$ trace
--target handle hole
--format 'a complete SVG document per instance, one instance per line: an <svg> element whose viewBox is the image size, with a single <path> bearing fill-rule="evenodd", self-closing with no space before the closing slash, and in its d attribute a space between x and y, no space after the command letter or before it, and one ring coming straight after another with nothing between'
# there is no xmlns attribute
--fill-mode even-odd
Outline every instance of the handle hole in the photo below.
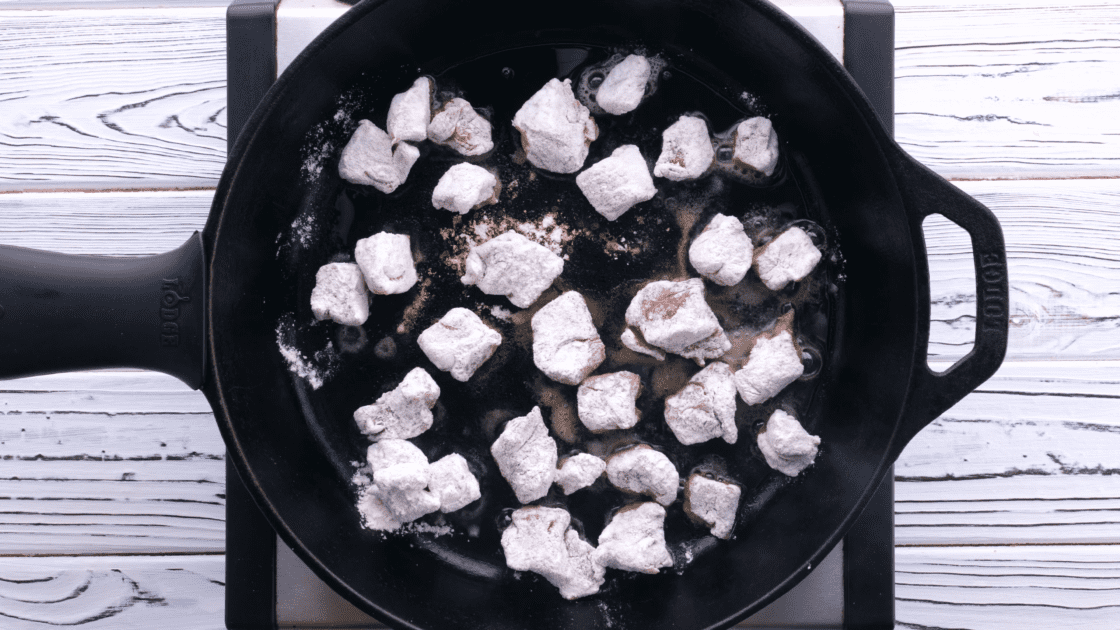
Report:
<svg viewBox="0 0 1120 630"><path fill-rule="evenodd" d="M965 230L940 215L929 215L922 224L927 251L930 280L931 311L927 364L933 372L943 372L973 349L976 332L976 283L971 239Z"/></svg>

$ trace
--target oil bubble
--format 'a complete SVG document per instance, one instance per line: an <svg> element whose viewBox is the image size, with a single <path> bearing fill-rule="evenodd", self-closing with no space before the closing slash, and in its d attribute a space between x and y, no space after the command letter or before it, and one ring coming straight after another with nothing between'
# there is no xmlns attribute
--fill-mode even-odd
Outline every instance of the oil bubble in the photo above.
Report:
<svg viewBox="0 0 1120 630"><path fill-rule="evenodd" d="M396 356L397 350L397 345L391 337L384 337L375 345L374 350L375 356L380 359L385 360L391 360Z"/></svg>
<svg viewBox="0 0 1120 630"><path fill-rule="evenodd" d="M804 367L804 372L798 380L802 381L811 380L819 374L823 365L823 360L819 351L815 347L802 345L801 360Z"/></svg>

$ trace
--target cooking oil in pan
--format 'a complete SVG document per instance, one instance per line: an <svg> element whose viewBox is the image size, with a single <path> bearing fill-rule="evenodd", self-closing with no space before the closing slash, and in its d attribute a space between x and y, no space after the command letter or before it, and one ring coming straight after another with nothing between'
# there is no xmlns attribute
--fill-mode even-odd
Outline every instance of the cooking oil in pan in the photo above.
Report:
<svg viewBox="0 0 1120 630"><path fill-rule="evenodd" d="M425 143L406 183L389 195L339 180L336 150L315 185L328 192L292 225L315 233L280 251L280 258L300 261L298 300L307 304L318 265L351 258L357 240L380 231L410 234L420 282L404 295L373 296L370 319L359 330L313 320L306 308L287 339L309 357L325 346L334 348L332 373L321 388L309 393L321 416L333 417L349 443L349 459L362 461L367 443L351 421L353 411L395 386L412 367L425 367L442 388L432 429L414 440L432 461L452 452L462 453L481 482L483 499L455 513L424 516L432 525L452 525L456 533L417 546L462 567L465 559L505 571L498 538L512 508L521 507L488 451L506 422L539 405L563 456L584 451L603 457L634 444L648 444L668 455L681 475L681 491L666 520L666 537L680 573L697 557L727 543L717 542L682 512L683 484L693 472L735 481L744 489L735 536L750 535L750 523L773 493L795 482L768 468L754 444L757 430L777 407L793 412L811 433L819 419L809 414L812 398L826 364L829 323L841 260L831 244L824 210L787 153L797 149L783 144L778 169L771 178L733 165L731 132L739 120L768 114L782 138L781 112L768 112L742 87L724 81L716 88L696 78L686 59L664 54L589 46L540 46L493 54L434 73L434 105L458 95L491 119L495 150L477 158L465 158L448 148ZM679 390L700 367L672 353L662 362L626 350L620 342L626 308L638 290L652 280L700 277L687 263L687 247L717 212L740 218L757 249L792 224L803 228L826 254L810 276L777 292L767 289L752 270L737 286L724 287L705 282L706 298L734 345L726 360L738 369L754 336L792 317L792 332L803 352L806 374L770 401L751 407L738 400L739 441L732 446L718 439L692 446L681 446L663 420L664 397ZM584 165L593 165L623 144L637 145L650 168L660 153L662 131L684 114L704 117L713 135L717 159L704 177L684 183L655 178L658 194L611 223L595 212L575 184L575 176L541 171L526 162L512 116L531 95L553 77L571 79L576 94L592 112L600 132ZM576 416L576 388L551 381L533 366L530 318L545 303L571 289L584 295L608 354L596 374L627 369L643 377L637 404L642 420L632 429L595 435ZM471 244L480 243L511 228L548 247L566 259L563 274L532 307L519 311L502 296L489 296L459 282ZM455 306L471 309L504 337L500 347L466 384L433 367L415 343L419 334ZM470 160L500 174L500 201L462 216L431 207L431 191L450 165ZM610 117L595 104L595 91L610 67L631 52L645 52L655 66L642 104L632 113ZM593 543L614 512L637 499L613 488L605 478L567 497L556 487L539 503L567 507L575 526ZM386 90L384 77L357 93L351 131L361 117L383 126L389 96L411 85L414 74Z"/></svg>

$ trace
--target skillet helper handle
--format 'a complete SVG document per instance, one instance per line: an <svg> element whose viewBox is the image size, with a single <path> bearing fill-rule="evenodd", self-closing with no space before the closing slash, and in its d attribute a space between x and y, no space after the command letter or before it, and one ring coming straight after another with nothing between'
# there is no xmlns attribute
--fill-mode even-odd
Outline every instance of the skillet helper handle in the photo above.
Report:
<svg viewBox="0 0 1120 630"><path fill-rule="evenodd" d="M201 236L196 232L188 241L174 251L147 257L119 257L71 255L11 246L0 246L0 379L96 368L129 367L154 370L173 375L197 390L203 384L205 359L205 258Z"/></svg>
<svg viewBox="0 0 1120 630"><path fill-rule="evenodd" d="M925 334L917 353L918 363L913 371L912 393L895 443L896 455L923 428L993 375L1001 364L1006 353L1009 327L1009 288L1005 242L999 222L989 209L923 165L898 150L895 172L900 181L903 199L911 220L916 242L921 243L920 254L925 255L922 221L931 214L942 215L965 230L970 236L974 259L976 286L976 329L973 349L943 373L932 372L927 363L930 311L928 276L925 280L924 304L919 304L919 314Z"/></svg>

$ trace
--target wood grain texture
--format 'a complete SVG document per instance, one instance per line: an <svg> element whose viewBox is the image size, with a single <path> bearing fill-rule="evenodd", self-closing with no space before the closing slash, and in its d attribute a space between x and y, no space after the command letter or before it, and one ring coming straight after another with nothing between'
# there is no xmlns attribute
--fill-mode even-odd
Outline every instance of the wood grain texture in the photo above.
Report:
<svg viewBox="0 0 1120 630"><path fill-rule="evenodd" d="M940 2L905 0L896 2L895 136L910 154L948 178L1053 178L1120 175L1120 2L1093 0L1069 2L1046 0L948 0Z"/></svg>
<svg viewBox="0 0 1120 630"><path fill-rule="evenodd" d="M223 166L225 155L225 27L222 7L194 8L46 11L0 11L0 117L0 191L68 188L133 188L214 186Z"/></svg>
<svg viewBox="0 0 1120 630"><path fill-rule="evenodd" d="M203 396L170 377L150 372L102 371L47 376L0 382L0 534L0 555L19 553L108 553L219 552L224 549L225 449L209 407Z"/></svg>
<svg viewBox="0 0 1120 630"><path fill-rule="evenodd" d="M0 558L0 625L7 630L34 630L62 626L77 626L90 629L139 630L161 629L219 630L224 628L224 556L115 557L111 556L68 558L64 557Z"/></svg>
<svg viewBox="0 0 1120 630"><path fill-rule="evenodd" d="M1119 359L1120 355L1120 237L1120 179L1081 179L1050 181L956 181L962 189L989 207L999 219L1007 243L1011 306L1011 323L1008 356L1010 360L1039 359ZM971 246L961 230L939 217L931 217L925 224L931 273L932 313L930 356L936 360L954 360L962 356L975 335L975 289Z"/></svg>
<svg viewBox="0 0 1120 630"><path fill-rule="evenodd" d="M1014 630L1056 628L1076 628L1080 630L1114 630L1120 617L1120 545L1099 546L903 548L896 551L896 628L914 630Z"/></svg>
<svg viewBox="0 0 1120 630"><path fill-rule="evenodd" d="M214 194L213 190L183 191L91 193L87 192L0 194L0 215L5 219L0 227L0 243L74 254L112 255L149 255L169 251L179 246L195 231L203 229Z"/></svg>
<svg viewBox="0 0 1120 630"><path fill-rule="evenodd" d="M896 545L1120 543L1120 362L1078 362L1008 362L992 378L918 434L896 463Z"/></svg>

